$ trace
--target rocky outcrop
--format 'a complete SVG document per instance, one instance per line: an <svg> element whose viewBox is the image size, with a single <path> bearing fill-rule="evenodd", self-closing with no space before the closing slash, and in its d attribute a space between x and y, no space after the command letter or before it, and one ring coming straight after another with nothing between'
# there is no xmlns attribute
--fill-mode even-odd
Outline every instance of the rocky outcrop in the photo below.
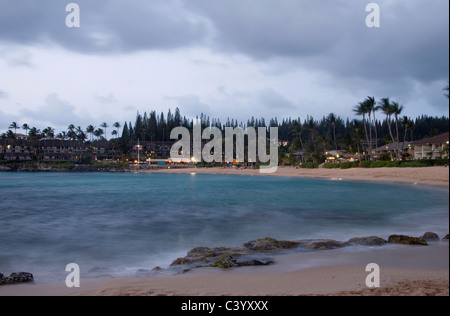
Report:
<svg viewBox="0 0 450 316"><path fill-rule="evenodd" d="M448 233L442 240L447 240L448 241L450 236Z"/></svg>
<svg viewBox="0 0 450 316"><path fill-rule="evenodd" d="M424 234L421 238L427 241L439 241L440 238L439 237L436 233L430 232L428 232Z"/></svg>
<svg viewBox="0 0 450 316"><path fill-rule="evenodd" d="M209 266L216 268L221 268L225 269L230 268L237 267L239 266L236 260L236 259L231 256L227 255L222 255L212 264Z"/></svg>
<svg viewBox="0 0 450 316"><path fill-rule="evenodd" d="M268 238L259 239L245 243L244 247L253 251L264 252L278 251L280 250L297 248L300 244L299 242L293 241L282 241L267 237Z"/></svg>
<svg viewBox="0 0 450 316"><path fill-rule="evenodd" d="M217 259L214 263L210 265L211 267L218 268L226 269L231 268L249 266L263 266L272 264L275 262L272 260L255 260L255 259L239 261L233 257L227 255L223 255Z"/></svg>
<svg viewBox="0 0 450 316"><path fill-rule="evenodd" d="M380 246L384 245L388 242L382 238L374 236L370 236L368 237L356 237L349 240L348 243L356 245L369 246Z"/></svg>
<svg viewBox="0 0 450 316"><path fill-rule="evenodd" d="M22 272L18 273L12 273L9 277L5 277L4 275L0 273L0 286L3 285L7 285L25 283L32 283L34 282L34 278L32 274L30 273L25 272Z"/></svg>
<svg viewBox="0 0 450 316"><path fill-rule="evenodd" d="M343 242L332 240L321 240L319 241L315 241L306 245L306 248L314 250L330 250L334 249L343 248L351 245L351 244L347 242Z"/></svg>
<svg viewBox="0 0 450 316"><path fill-rule="evenodd" d="M389 243L400 244L409 245L413 245L428 246L428 245L427 241L422 238L406 236L402 235L390 235L388 241Z"/></svg>

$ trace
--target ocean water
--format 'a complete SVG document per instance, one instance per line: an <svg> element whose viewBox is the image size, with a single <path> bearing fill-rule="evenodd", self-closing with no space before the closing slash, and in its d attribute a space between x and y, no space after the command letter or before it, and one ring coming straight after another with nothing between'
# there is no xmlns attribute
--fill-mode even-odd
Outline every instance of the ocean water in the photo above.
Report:
<svg viewBox="0 0 450 316"><path fill-rule="evenodd" d="M84 276L104 273L116 276L134 276L137 269L151 269L156 266L168 267L172 261L197 246L238 246L250 240L266 237L289 240L324 238L347 240L352 237L375 235L385 238L394 233L418 236L431 230L442 236L449 232L449 191L414 187L410 185L400 186L355 182L275 177L185 174L45 173L0 173L0 272L6 274L19 271L30 271L42 282L64 280L66 264L78 263Z"/></svg>

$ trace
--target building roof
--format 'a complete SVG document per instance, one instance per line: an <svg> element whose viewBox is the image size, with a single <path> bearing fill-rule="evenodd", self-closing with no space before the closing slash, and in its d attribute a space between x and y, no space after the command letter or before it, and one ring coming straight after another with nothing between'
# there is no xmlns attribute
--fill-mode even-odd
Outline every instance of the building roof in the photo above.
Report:
<svg viewBox="0 0 450 316"><path fill-rule="evenodd" d="M432 137L426 138L413 142L414 145L418 145L435 144L440 144L447 143L449 140L449 132L448 132Z"/></svg>
<svg viewBox="0 0 450 316"><path fill-rule="evenodd" d="M373 150L376 151L380 152L385 151L391 151L399 149L404 149L409 147L409 146L413 144L409 142L402 142L398 143L396 142L394 143L390 143L379 147Z"/></svg>

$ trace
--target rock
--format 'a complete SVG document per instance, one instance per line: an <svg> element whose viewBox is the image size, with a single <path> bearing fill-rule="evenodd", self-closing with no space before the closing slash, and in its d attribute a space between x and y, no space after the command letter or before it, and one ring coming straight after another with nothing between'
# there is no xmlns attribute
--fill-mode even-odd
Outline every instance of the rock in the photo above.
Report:
<svg viewBox="0 0 450 316"><path fill-rule="evenodd" d="M300 243L299 242L291 241L281 241L271 238L262 238L264 239L259 239L245 243L244 247L253 251L263 252L272 251L277 251L285 249L291 249L296 248L298 247Z"/></svg>
<svg viewBox="0 0 450 316"><path fill-rule="evenodd" d="M239 265L235 259L231 256L227 255L221 255L217 260L217 261L210 265L211 267L227 269L228 268L238 267Z"/></svg>
<svg viewBox="0 0 450 316"><path fill-rule="evenodd" d="M213 248L203 247L197 247L199 248L195 248L188 252L187 257L190 258L197 258L202 257L211 258L218 257L225 254L228 254L232 256L249 254L247 249L235 247L217 247Z"/></svg>
<svg viewBox="0 0 450 316"><path fill-rule="evenodd" d="M212 261L205 257L196 257L192 258L188 257L180 257L182 258L178 258L172 262L171 266L180 265L186 265L196 263L210 263L208 262Z"/></svg>
<svg viewBox="0 0 450 316"><path fill-rule="evenodd" d="M341 242L333 240L324 240L322 241L316 241L311 243L306 246L308 249L321 250L330 250L339 248L343 248L349 246L350 246L350 244L346 242Z"/></svg>
<svg viewBox="0 0 450 316"><path fill-rule="evenodd" d="M390 243L402 244L409 245L415 245L428 246L428 244L425 239L420 238L407 236L401 235L390 235L388 241Z"/></svg>
<svg viewBox="0 0 450 316"><path fill-rule="evenodd" d="M371 236L367 237L357 237L353 238L348 241L349 243L354 244L366 246L381 246L387 243L387 241L379 237L374 236Z"/></svg>
<svg viewBox="0 0 450 316"><path fill-rule="evenodd" d="M449 234L448 234L441 240L449 240Z"/></svg>
<svg viewBox="0 0 450 316"><path fill-rule="evenodd" d="M155 272L163 270L161 267L157 266L158 267L153 268L151 271Z"/></svg>
<svg viewBox="0 0 450 316"><path fill-rule="evenodd" d="M424 234L421 238L427 241L439 241L439 236L435 233L432 232L428 232Z"/></svg>
<svg viewBox="0 0 450 316"><path fill-rule="evenodd" d="M8 277L4 277L4 275L0 273L0 285L7 285L23 283L32 283L34 282L34 278L32 274L27 272L22 272L18 273L13 273Z"/></svg>
<svg viewBox="0 0 450 316"><path fill-rule="evenodd" d="M263 266L270 265L275 263L275 261L271 260L266 260L262 261L258 260L253 260L238 262L238 266L240 267L247 266Z"/></svg>

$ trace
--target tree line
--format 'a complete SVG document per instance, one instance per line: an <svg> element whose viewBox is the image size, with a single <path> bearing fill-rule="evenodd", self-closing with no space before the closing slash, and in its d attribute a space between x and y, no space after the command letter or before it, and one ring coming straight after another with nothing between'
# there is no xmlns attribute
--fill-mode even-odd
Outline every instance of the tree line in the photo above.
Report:
<svg viewBox="0 0 450 316"><path fill-rule="evenodd" d="M353 107L355 118L342 118L332 112L319 119L307 115L304 119L288 117L280 121L276 118L272 118L268 122L263 118L257 118L253 117L244 122L228 118L225 122L202 114L195 119L200 120L203 128L211 126L217 127L224 132L226 127L240 127L244 129L248 127L278 127L279 135L279 141L288 145L281 148L282 152L291 154L299 151L308 154L310 159L315 161L321 159L326 151L337 150L346 150L352 153L370 153L374 149L389 143L409 142L423 138L437 135L449 131L449 117L433 117L425 115L414 118L403 115L404 107L397 102L384 97L378 101L373 97L368 97ZM31 140L37 140L45 138L53 138L85 142L92 142L98 140L107 140L126 155L131 149L131 144L139 140L143 142L148 141L152 142L171 141L170 134L173 128L181 126L192 130L194 120L181 115L180 109L176 108L174 113L169 109L167 114L162 113L158 114L154 111L146 112L142 115L138 112L134 122L114 123L110 126L107 122L103 122L97 127L90 125L84 128L70 124L66 130L58 133L51 126L40 130L27 124L21 125L14 121L10 126L8 132L1 135L2 139L15 140L18 130L22 129ZM400 146L397 151L397 158L400 158Z"/></svg>

